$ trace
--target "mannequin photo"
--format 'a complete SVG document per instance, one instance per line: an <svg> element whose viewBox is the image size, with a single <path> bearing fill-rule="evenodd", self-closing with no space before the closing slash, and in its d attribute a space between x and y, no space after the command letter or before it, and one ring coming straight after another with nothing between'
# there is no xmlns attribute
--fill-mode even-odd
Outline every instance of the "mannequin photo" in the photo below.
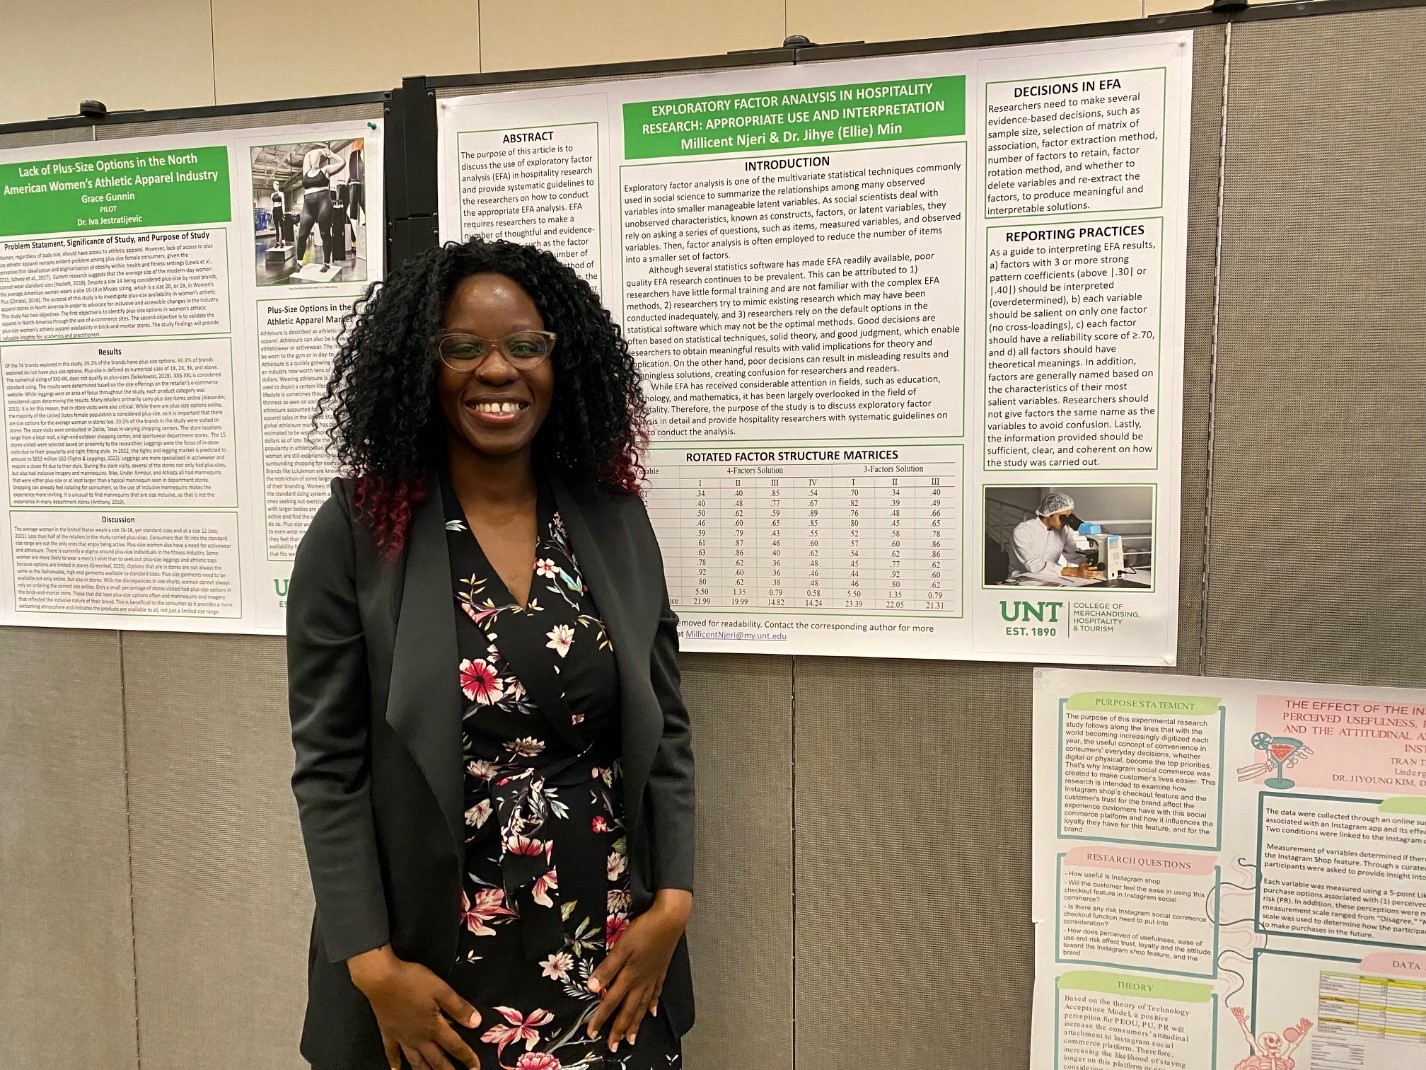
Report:
<svg viewBox="0 0 1426 1070"><path fill-rule="evenodd" d="M252 149L252 182L254 205L255 270L258 286L313 284L336 281L366 281L364 150L362 138L327 142L257 146Z"/></svg>

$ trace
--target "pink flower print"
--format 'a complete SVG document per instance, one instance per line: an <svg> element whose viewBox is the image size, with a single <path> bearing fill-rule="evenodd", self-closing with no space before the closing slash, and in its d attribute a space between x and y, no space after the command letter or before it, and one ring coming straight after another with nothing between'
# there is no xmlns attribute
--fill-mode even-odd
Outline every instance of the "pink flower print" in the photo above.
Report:
<svg viewBox="0 0 1426 1070"><path fill-rule="evenodd" d="M516 1064L515 1070L563 1070L562 1064L559 1059L549 1053L532 1052L522 1053Z"/></svg>
<svg viewBox="0 0 1426 1070"><path fill-rule="evenodd" d="M508 837L505 843L505 848L508 854L534 857L546 853L547 845L545 841L522 835Z"/></svg>
<svg viewBox="0 0 1426 1070"><path fill-rule="evenodd" d="M596 833L607 833L610 829L607 819L602 815L595 815L592 820L592 830Z"/></svg>
<svg viewBox="0 0 1426 1070"><path fill-rule="evenodd" d="M467 892L462 891L462 921L473 935L480 936L496 935L495 930L486 924L500 917L514 917L515 913L504 905L504 890L499 888L479 889L473 904Z"/></svg>
<svg viewBox="0 0 1426 1070"><path fill-rule="evenodd" d="M551 868L548 872L536 880L531 897L535 903L546 908L551 908L555 905L549 894L550 890L558 890L558 881L556 869Z"/></svg>
<svg viewBox="0 0 1426 1070"><path fill-rule="evenodd" d="M495 606L488 598L482 606L476 606L471 601L462 600L461 606L469 618L478 626L488 618L498 614L500 608Z"/></svg>
<svg viewBox="0 0 1426 1070"><path fill-rule="evenodd" d="M627 914L632 904L632 896L629 890L620 888L608 889L606 908L609 914Z"/></svg>
<svg viewBox="0 0 1426 1070"><path fill-rule="evenodd" d="M573 627L568 625L557 625L547 633L547 637L550 641L546 644L546 648L553 649L562 659L566 656L572 644L574 633Z"/></svg>
<svg viewBox="0 0 1426 1070"><path fill-rule="evenodd" d="M496 1043L498 1055L502 1055L505 1048L512 1043L523 1040L529 1053L540 1041L538 1029L552 1022L554 1016L546 1010L537 1009L528 1016L522 1016L519 1011L508 1007L496 1007L495 1009L505 1020L507 1025L494 1025L482 1035L481 1040L485 1043Z"/></svg>
<svg viewBox="0 0 1426 1070"><path fill-rule="evenodd" d="M465 823L469 827L481 828L492 814L492 803L487 799L482 799L474 806L468 809L465 814Z"/></svg>
<svg viewBox="0 0 1426 1070"><path fill-rule="evenodd" d="M591 770L591 779L596 779L600 778L604 770L600 767L595 766Z"/></svg>
<svg viewBox="0 0 1426 1070"><path fill-rule="evenodd" d="M467 698L481 705L489 705L500 700L505 695L499 676L486 660L466 660L460 662L460 673L461 689Z"/></svg>
<svg viewBox="0 0 1426 1070"><path fill-rule="evenodd" d="M627 918L617 914L612 914L607 917L605 938L606 950L612 949L627 929L629 924Z"/></svg>
<svg viewBox="0 0 1426 1070"><path fill-rule="evenodd" d="M626 870L627 866L626 856L622 852L614 851L609 854L607 861L607 872L608 880L612 882L617 880Z"/></svg>
<svg viewBox="0 0 1426 1070"><path fill-rule="evenodd" d="M535 568L537 575L545 579L552 579L556 577L558 573L558 568L552 560L548 559L537 559Z"/></svg>
<svg viewBox="0 0 1426 1070"><path fill-rule="evenodd" d="M562 983L569 981L569 972L574 968L574 960L571 954L562 951L550 955L540 963L542 970L542 976Z"/></svg>
<svg viewBox="0 0 1426 1070"><path fill-rule="evenodd" d="M513 754L520 757L533 757L538 755L545 749L545 743L533 737L523 737L516 740L504 742L504 747Z"/></svg>

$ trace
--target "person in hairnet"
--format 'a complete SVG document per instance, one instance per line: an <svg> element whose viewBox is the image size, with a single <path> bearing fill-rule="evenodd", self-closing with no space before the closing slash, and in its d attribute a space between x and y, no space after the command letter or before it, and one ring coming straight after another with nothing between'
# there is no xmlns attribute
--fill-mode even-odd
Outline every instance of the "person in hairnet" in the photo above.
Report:
<svg viewBox="0 0 1426 1070"><path fill-rule="evenodd" d="M1074 510L1073 498L1063 492L1051 491L1043 496L1035 517L1026 520L1015 527L1009 552L1011 579L1056 583L1063 577L1102 579L1102 573L1092 568L1076 549L1074 532L1067 522Z"/></svg>

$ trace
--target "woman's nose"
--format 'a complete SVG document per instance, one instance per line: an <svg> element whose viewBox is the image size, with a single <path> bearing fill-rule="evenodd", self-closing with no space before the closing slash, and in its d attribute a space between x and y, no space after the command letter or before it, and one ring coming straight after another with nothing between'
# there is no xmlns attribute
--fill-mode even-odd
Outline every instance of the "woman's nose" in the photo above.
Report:
<svg viewBox="0 0 1426 1070"><path fill-rule="evenodd" d="M504 384L518 378L518 372L506 357L500 347L495 347L477 369L477 375L482 381L493 384Z"/></svg>

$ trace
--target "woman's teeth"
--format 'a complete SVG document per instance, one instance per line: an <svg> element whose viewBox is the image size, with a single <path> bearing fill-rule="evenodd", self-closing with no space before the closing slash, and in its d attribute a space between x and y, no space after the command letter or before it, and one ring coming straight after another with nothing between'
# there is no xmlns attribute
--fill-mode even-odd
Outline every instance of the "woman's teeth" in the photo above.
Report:
<svg viewBox="0 0 1426 1070"><path fill-rule="evenodd" d="M478 412L497 414L509 414L519 412L526 408L526 404L521 402L491 402L477 403L475 407Z"/></svg>

